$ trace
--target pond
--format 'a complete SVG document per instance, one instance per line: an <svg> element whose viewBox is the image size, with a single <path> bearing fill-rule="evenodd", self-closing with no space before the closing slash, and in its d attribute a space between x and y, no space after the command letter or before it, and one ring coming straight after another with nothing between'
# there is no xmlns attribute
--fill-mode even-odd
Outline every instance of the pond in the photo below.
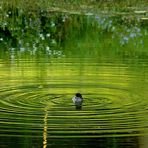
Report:
<svg viewBox="0 0 148 148"><path fill-rule="evenodd" d="M1 26L0 66L0 125L0 146L3 148L14 148L18 147L22 148L59 147L67 148L71 147L78 148L82 147L117 148L146 148L148 137L148 116L147 112L148 106L148 54L147 50L148 40L147 36L148 32L146 23L139 21L139 17L130 19L125 16L87 15L55 13L48 16L43 12L40 17L36 18L31 16L29 20L22 14L17 21L19 25L17 26L10 16L9 19L10 26L5 23L9 20L4 19L3 25L4 29ZM76 110L71 98L78 92L82 93L84 100L82 110ZM18 22L22 22L23 19L22 27Z"/></svg>

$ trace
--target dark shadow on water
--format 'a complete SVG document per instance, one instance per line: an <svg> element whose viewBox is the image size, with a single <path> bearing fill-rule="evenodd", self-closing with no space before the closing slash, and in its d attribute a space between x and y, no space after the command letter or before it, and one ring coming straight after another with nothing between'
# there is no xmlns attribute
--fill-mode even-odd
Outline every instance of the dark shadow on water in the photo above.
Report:
<svg viewBox="0 0 148 148"><path fill-rule="evenodd" d="M45 147L43 147L42 138L28 137L1 137L0 139L1 143L0 144L1 148L17 148L15 147L22 148L42 148L40 147L47 148L49 147L56 148L93 148L91 147L96 148L141 148L141 146L139 144L139 137L112 137L94 138L48 138L47 141L47 146Z"/></svg>

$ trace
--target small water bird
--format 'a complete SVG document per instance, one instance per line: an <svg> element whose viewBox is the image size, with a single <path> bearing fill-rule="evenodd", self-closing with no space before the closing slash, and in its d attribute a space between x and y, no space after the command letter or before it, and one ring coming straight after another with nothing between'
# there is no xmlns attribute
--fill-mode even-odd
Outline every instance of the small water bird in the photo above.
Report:
<svg viewBox="0 0 148 148"><path fill-rule="evenodd" d="M83 98L81 94L80 93L76 93L74 97L72 99L73 103L75 104L76 110L81 110L82 108Z"/></svg>

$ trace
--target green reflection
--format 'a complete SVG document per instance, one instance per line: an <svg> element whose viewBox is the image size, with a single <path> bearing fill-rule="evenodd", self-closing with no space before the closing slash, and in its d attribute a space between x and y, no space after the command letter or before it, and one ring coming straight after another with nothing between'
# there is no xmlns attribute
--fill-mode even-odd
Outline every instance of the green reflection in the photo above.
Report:
<svg viewBox="0 0 148 148"><path fill-rule="evenodd" d="M70 141L70 137L74 143L65 146L76 146L78 141L74 138L81 138L79 145L87 145L90 140L95 141L99 147L98 138L107 147L120 147L123 141L118 137L126 137L137 145L137 136L147 135L148 130L147 125L148 120L147 113L148 80L147 39L147 27L135 18L134 21L124 17L96 15L84 15L52 13L49 16L46 11L35 14L29 14L25 15L25 13L4 18L2 24L0 31L1 35L0 56L0 85L1 121L0 125L2 136L6 137L6 141L12 143L10 136L14 137L14 142L19 137L27 137L26 139L20 138L20 143L21 147L31 145L30 138L34 147L38 144L44 147L48 147L51 141L56 147L63 142L59 138ZM84 97L84 105L81 111L76 111L71 99L76 92L81 92ZM58 145L56 142L57 138L59 140ZM101 137L110 137L103 139ZM7 21L8 24L4 25Z"/></svg>

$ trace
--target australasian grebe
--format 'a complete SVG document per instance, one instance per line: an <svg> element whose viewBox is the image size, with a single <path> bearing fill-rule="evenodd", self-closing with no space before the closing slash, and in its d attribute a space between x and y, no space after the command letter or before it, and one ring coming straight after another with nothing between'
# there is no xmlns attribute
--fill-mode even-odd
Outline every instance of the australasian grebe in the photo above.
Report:
<svg viewBox="0 0 148 148"><path fill-rule="evenodd" d="M73 96L72 100L75 105L77 110L81 110L83 101L83 98L81 94L80 93L76 93L74 97Z"/></svg>

